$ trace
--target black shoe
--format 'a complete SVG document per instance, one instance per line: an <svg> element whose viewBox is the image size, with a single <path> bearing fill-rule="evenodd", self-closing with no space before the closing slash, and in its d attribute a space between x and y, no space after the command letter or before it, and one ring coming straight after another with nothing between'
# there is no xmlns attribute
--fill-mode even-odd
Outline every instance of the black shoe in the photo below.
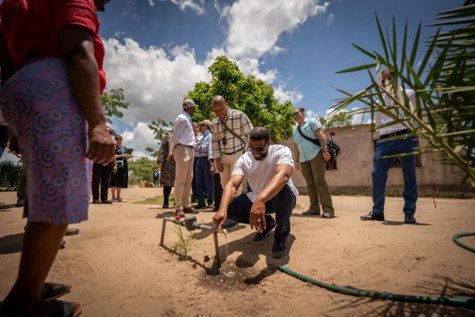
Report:
<svg viewBox="0 0 475 317"><path fill-rule="evenodd" d="M184 213L194 214L198 214L199 212L200 211L192 207L184 207L183 210Z"/></svg>
<svg viewBox="0 0 475 317"><path fill-rule="evenodd" d="M163 204L162 209L168 209L169 208L169 204Z"/></svg>
<svg viewBox="0 0 475 317"><path fill-rule="evenodd" d="M102 203L98 200L94 200L93 199L92 204L100 204Z"/></svg>
<svg viewBox="0 0 475 317"><path fill-rule="evenodd" d="M198 209L202 209L206 207L206 206L204 202L202 203L198 203L196 207Z"/></svg>
<svg viewBox="0 0 475 317"><path fill-rule="evenodd" d="M407 224L413 224L417 223L417 222L414 216L412 215L405 215L404 222Z"/></svg>
<svg viewBox="0 0 475 317"><path fill-rule="evenodd" d="M110 200L102 200L102 204L112 204L112 201Z"/></svg>
<svg viewBox="0 0 475 317"><path fill-rule="evenodd" d="M315 211L311 210L308 210L301 213L303 214L301 215L306 216L319 216L320 214L320 212Z"/></svg>
<svg viewBox="0 0 475 317"><path fill-rule="evenodd" d="M276 225L276 221L272 218L271 219L273 220L267 223L267 228L262 232L258 232L254 235L253 240L255 242L265 239Z"/></svg>
<svg viewBox="0 0 475 317"><path fill-rule="evenodd" d="M376 214L376 213L372 211L366 215L360 217L361 220L364 221L385 221L384 214Z"/></svg>
<svg viewBox="0 0 475 317"><path fill-rule="evenodd" d="M274 243L272 249L272 254L273 258L278 259L282 257L285 253L287 249L287 240L286 238L280 241L274 240Z"/></svg>
<svg viewBox="0 0 475 317"><path fill-rule="evenodd" d="M232 227L236 225L238 223L234 220L230 219L226 219L226 220L222 226L221 226L223 229L227 229Z"/></svg>

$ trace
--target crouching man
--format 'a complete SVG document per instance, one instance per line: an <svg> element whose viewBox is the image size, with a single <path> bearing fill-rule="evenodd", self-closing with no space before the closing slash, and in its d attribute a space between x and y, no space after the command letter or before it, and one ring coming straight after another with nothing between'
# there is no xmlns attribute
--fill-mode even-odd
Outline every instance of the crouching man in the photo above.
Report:
<svg viewBox="0 0 475 317"><path fill-rule="evenodd" d="M236 161L230 181L225 186L219 209L213 217L214 222L220 228L228 218L238 222L250 224L251 228L258 231L253 238L254 241L259 241L267 237L275 226L274 240L272 254L275 259L283 256L287 247L287 241L291 226L290 217L295 206L298 192L292 182L291 177L294 165L290 149L282 145L270 145L268 131L261 127L256 127L250 132L249 150ZM248 193L234 197L244 177L248 180L251 189ZM269 213L276 213L276 221Z"/></svg>

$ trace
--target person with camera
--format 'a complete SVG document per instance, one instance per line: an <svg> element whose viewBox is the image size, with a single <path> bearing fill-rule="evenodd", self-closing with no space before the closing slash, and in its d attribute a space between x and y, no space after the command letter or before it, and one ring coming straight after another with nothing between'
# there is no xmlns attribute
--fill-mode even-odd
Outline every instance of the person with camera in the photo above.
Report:
<svg viewBox="0 0 475 317"><path fill-rule="evenodd" d="M293 113L294 119L297 124L293 133L293 138L297 146L298 161L296 165L297 170L301 170L306 182L308 192L310 199L310 206L308 210L302 213L305 216L317 216L321 214L321 218L333 218L335 213L328 185L325 179L326 166L326 162L330 160L331 156L327 148L327 140L321 123L316 118L305 118L305 108L295 108Z"/></svg>
<svg viewBox="0 0 475 317"><path fill-rule="evenodd" d="M212 142L213 154L218 172L220 173L222 187L224 188L231 177L231 173L235 163L245 150L248 142L248 138L253 126L246 114L240 110L230 109L224 97L217 95L212 99L211 106L216 117L212 120Z"/></svg>
<svg viewBox="0 0 475 317"><path fill-rule="evenodd" d="M128 149L121 144L123 139L121 135L115 135L116 146L115 159L115 164L113 167L112 174L110 182L112 197L112 202L126 202L121 196L121 190L128 187L128 164L127 160L132 157L132 149Z"/></svg>

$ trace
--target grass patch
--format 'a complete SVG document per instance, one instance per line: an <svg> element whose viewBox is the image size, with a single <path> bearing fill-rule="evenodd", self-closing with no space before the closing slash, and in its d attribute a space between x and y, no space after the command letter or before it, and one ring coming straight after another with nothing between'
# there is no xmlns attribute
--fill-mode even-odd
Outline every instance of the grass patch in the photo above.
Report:
<svg viewBox="0 0 475 317"><path fill-rule="evenodd" d="M160 196L151 197L141 201L134 202L134 204L154 205L162 205L163 203L163 197L162 195L158 195ZM173 206L174 198L172 193L169 198L169 205L172 206Z"/></svg>

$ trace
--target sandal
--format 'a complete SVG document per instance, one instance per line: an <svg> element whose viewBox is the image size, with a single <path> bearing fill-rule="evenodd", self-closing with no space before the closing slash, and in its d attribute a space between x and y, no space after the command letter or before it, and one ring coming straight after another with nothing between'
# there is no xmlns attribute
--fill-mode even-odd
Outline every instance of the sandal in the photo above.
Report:
<svg viewBox="0 0 475 317"><path fill-rule="evenodd" d="M29 312L25 310L25 307L20 307L13 305L10 303L3 303L0 311L1 315L6 317L13 316L34 316L41 315L39 316L62 317L77 317L81 315L82 311L79 303L64 301L53 300L49 301L42 301L37 305L35 310Z"/></svg>
<svg viewBox="0 0 475 317"><path fill-rule="evenodd" d="M54 306L50 316L55 317L77 317L81 315L82 311L79 303L73 302L64 301L52 300L53 301L49 301L54 304Z"/></svg>
<svg viewBox="0 0 475 317"><path fill-rule="evenodd" d="M65 295L69 293L71 288L71 285L67 285L58 283L51 283L45 282L43 286L41 297L44 300L51 300L56 299Z"/></svg>
<svg viewBox="0 0 475 317"><path fill-rule="evenodd" d="M118 198L117 201L120 202L125 202L127 201L121 198Z"/></svg>

